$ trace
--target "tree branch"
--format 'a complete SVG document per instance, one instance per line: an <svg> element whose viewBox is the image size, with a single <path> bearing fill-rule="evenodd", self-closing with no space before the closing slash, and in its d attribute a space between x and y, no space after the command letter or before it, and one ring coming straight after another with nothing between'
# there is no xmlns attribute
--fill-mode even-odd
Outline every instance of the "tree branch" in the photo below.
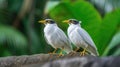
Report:
<svg viewBox="0 0 120 67"><path fill-rule="evenodd" d="M79 53L77 53L71 56L70 54L69 54L62 57L59 57L59 59L57 54L50 54L52 55L46 54L39 54L33 55L27 56L29 55L19 56L3 57L0 58L0 67L120 67L120 62L119 64L120 60L120 57L105 57L101 58L92 56L85 56L81 57L80 58Z"/></svg>

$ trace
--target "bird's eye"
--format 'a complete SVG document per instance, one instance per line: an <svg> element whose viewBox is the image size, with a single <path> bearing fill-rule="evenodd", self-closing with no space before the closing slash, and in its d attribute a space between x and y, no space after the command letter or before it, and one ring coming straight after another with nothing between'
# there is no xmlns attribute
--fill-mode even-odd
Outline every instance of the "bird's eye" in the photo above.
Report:
<svg viewBox="0 0 120 67"><path fill-rule="evenodd" d="M45 22L50 22L48 20Z"/></svg>
<svg viewBox="0 0 120 67"><path fill-rule="evenodd" d="M50 21L51 24L56 23L54 21Z"/></svg>
<svg viewBox="0 0 120 67"><path fill-rule="evenodd" d="M73 21L76 22L78 21Z"/></svg>
<svg viewBox="0 0 120 67"><path fill-rule="evenodd" d="M69 20L69 22L72 22L72 20Z"/></svg>

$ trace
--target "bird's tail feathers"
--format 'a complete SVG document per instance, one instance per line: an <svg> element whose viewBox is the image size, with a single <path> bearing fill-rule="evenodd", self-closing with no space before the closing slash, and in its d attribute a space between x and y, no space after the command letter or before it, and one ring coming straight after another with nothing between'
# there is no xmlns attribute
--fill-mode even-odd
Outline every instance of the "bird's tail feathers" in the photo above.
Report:
<svg viewBox="0 0 120 67"><path fill-rule="evenodd" d="M99 54L97 50L97 49L94 48L90 46L89 48L88 46L88 49L91 54L91 55L95 56L99 56Z"/></svg>
<svg viewBox="0 0 120 67"><path fill-rule="evenodd" d="M66 53L68 54L74 50L71 49L65 49Z"/></svg>
<svg viewBox="0 0 120 67"><path fill-rule="evenodd" d="M99 54L96 54L91 52L91 55L94 56L99 56Z"/></svg>

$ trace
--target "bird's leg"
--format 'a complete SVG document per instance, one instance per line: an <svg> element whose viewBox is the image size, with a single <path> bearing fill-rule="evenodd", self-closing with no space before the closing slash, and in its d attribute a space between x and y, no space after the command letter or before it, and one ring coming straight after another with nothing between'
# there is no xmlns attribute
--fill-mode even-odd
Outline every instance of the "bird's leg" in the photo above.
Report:
<svg viewBox="0 0 120 67"><path fill-rule="evenodd" d="M58 57L63 56L62 51L63 53L64 47L62 47L62 48L58 56Z"/></svg>
<svg viewBox="0 0 120 67"><path fill-rule="evenodd" d="M51 53L48 54L55 54L58 48L54 48L56 49Z"/></svg>
<svg viewBox="0 0 120 67"><path fill-rule="evenodd" d="M84 49L80 54L80 56L84 56L86 51L87 47L85 48Z"/></svg>
<svg viewBox="0 0 120 67"><path fill-rule="evenodd" d="M80 48L76 48L71 54L70 52L70 56L73 56L79 49Z"/></svg>
<svg viewBox="0 0 120 67"><path fill-rule="evenodd" d="M76 53L79 49L78 46L75 50Z"/></svg>
<svg viewBox="0 0 120 67"><path fill-rule="evenodd" d="M52 56L51 54L55 54L58 48L55 48L55 50L53 52L47 53L50 54L50 59Z"/></svg>
<svg viewBox="0 0 120 67"><path fill-rule="evenodd" d="M56 48L53 52L53 54L55 54L58 48Z"/></svg>

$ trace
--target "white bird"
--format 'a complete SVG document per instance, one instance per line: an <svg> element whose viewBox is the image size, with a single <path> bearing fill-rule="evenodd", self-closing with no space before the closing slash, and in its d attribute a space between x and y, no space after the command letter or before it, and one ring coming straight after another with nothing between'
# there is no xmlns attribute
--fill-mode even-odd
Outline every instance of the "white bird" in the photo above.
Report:
<svg viewBox="0 0 120 67"><path fill-rule="evenodd" d="M65 34L57 25L58 24L54 23L56 22L51 19L44 19L46 20L42 20L38 22L43 23L45 24L44 33L45 38L48 44L52 46L52 47L56 49L52 52L55 53L57 49L58 48L59 48L66 51L67 54L71 52L72 51L72 47L70 41ZM63 51L61 51L60 54L63 54L61 52Z"/></svg>
<svg viewBox="0 0 120 67"><path fill-rule="evenodd" d="M81 22L75 19L71 19L63 21L63 22L69 23L69 26L67 31L68 35L68 36L71 41L77 48L77 50L80 46L81 47L84 49L82 53L81 51L81 55L80 53L81 56L85 54L85 51L88 51L92 54L90 55L98 56L98 52L94 42L93 41L89 34L81 27L80 23Z"/></svg>

